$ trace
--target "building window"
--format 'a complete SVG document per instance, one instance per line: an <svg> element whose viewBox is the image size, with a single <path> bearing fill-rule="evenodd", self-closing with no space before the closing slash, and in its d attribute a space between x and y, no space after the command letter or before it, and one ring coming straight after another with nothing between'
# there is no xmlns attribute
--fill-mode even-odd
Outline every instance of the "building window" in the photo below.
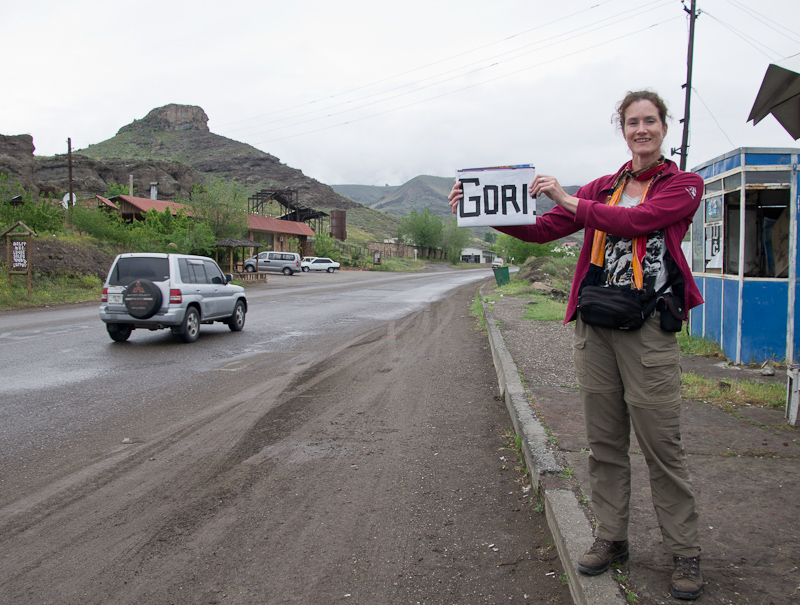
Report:
<svg viewBox="0 0 800 605"><path fill-rule="evenodd" d="M745 187L742 191L742 173L738 172L706 183L704 198L692 224L692 267L695 272L739 275L740 269L744 277L767 278L785 278L788 274L789 257L790 189L786 186L791 177L790 171L745 171Z"/></svg>

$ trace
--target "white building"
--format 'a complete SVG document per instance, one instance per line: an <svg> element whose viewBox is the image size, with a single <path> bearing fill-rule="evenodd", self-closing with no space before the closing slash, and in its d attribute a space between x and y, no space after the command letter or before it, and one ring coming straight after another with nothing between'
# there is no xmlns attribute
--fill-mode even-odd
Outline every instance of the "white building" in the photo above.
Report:
<svg viewBox="0 0 800 605"><path fill-rule="evenodd" d="M497 257L497 253L490 250L484 250L476 247L462 248L461 257L461 262L483 263L481 264L492 263Z"/></svg>

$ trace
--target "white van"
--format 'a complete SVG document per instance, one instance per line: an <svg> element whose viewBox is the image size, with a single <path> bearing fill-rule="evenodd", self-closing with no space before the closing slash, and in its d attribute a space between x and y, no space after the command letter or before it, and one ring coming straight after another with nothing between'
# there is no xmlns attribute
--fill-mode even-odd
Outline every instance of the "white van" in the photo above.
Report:
<svg viewBox="0 0 800 605"><path fill-rule="evenodd" d="M288 252L266 251L258 254L256 266L256 257L251 257L245 260L244 266L247 272L265 271L276 272L280 272L288 276L301 271L300 258L299 254Z"/></svg>

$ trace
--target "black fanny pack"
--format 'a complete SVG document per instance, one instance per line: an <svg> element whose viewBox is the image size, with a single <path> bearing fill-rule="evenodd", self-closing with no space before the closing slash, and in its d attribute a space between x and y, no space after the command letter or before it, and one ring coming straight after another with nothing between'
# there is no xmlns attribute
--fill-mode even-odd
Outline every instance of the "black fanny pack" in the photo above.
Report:
<svg viewBox="0 0 800 605"><path fill-rule="evenodd" d="M581 319L586 323L598 327L625 330L637 330L642 327L647 316L652 312L652 308L644 302L641 290L608 286L587 286L581 288L578 305Z"/></svg>

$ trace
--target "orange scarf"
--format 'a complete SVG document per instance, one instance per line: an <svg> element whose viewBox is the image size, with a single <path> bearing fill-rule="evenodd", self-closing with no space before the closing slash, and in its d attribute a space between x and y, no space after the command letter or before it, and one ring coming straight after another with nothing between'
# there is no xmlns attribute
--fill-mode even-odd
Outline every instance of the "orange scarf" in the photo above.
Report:
<svg viewBox="0 0 800 605"><path fill-rule="evenodd" d="M638 171L632 171L632 162L628 163L616 178L612 186L613 192L606 201L606 205L617 206L622 196L625 186L630 178L637 180L649 180L640 199L639 204L643 202L655 178L659 175L666 165L663 155L653 164ZM646 253L647 235L632 238L632 262L633 274L632 287L643 290L643 269L642 262ZM607 233L599 230L595 230L592 248L591 263L601 268L605 265L605 245Z"/></svg>

